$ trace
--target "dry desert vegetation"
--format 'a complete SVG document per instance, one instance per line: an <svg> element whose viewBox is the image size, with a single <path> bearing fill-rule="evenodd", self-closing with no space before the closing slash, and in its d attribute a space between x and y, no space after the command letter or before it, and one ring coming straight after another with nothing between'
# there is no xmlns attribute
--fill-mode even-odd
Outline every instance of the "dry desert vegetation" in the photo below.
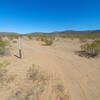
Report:
<svg viewBox="0 0 100 100"><path fill-rule="evenodd" d="M100 65L99 46L99 40L91 39L89 39L67 38L63 36L59 37L53 37L47 38L47 36L44 36L40 35L39 37L35 36L27 35L29 36L22 36L22 59L18 58L18 42L17 35L15 39L13 36L8 37L5 36L0 38L0 100L100 100Z"/></svg>

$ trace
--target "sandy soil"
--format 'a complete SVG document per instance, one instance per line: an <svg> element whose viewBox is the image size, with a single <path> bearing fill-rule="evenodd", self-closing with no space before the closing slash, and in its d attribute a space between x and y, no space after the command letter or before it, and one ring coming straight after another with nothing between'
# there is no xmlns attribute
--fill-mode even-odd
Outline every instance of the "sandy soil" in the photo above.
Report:
<svg viewBox="0 0 100 100"><path fill-rule="evenodd" d="M50 84L59 84L59 83L64 85L64 89L66 93L67 97L61 98L57 98L53 96L55 95L52 91L50 94L50 87L48 86L47 85L46 90L42 95L40 100L86 100L100 100L100 57L94 58L90 58L90 59L78 56L75 52L76 51L80 50L79 45L80 47L80 44L78 40L72 40L68 39L66 40L62 39L56 40L54 44L51 46L44 46L42 42L34 40L29 40L26 38L25 37L22 41L22 46L23 58L21 59L18 58L13 55L18 55L18 48L17 43L12 43L11 46L12 44L11 56L7 57L0 57L0 62L10 62L10 64L6 67L7 73L5 70L5 74L7 78L7 82L4 82L2 86L2 84L0 84L0 100L25 100L21 98L20 99L16 98L14 98L13 94L15 93L17 96L19 92L21 96L22 95L25 95L20 93L20 90L26 88L31 88L30 85L34 84L30 81L26 80L27 71L32 64L38 65L40 69L46 74L52 76L51 79L53 79ZM34 100L32 99L24 99L27 100ZM60 95L66 96L64 94L64 93ZM12 94L12 99L11 97Z"/></svg>

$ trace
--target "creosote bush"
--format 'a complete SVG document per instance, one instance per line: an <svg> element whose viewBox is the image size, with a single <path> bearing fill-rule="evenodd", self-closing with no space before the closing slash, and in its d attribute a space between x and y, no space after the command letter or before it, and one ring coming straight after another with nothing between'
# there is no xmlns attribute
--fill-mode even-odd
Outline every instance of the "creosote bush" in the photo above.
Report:
<svg viewBox="0 0 100 100"><path fill-rule="evenodd" d="M2 37L2 39L6 37L6 39L7 37L9 41L12 41L14 39L18 39L19 36L22 36L22 34L10 33L6 34L8 33L1 33L0 36L0 41Z"/></svg>
<svg viewBox="0 0 100 100"><path fill-rule="evenodd" d="M41 38L41 42L42 40L45 44L46 45L52 45L55 39L55 37L51 36L42 36Z"/></svg>
<svg viewBox="0 0 100 100"><path fill-rule="evenodd" d="M53 39L48 38L50 39L46 38L45 39L44 41L46 45L52 45L53 43Z"/></svg>
<svg viewBox="0 0 100 100"><path fill-rule="evenodd" d="M91 43L86 43L82 45L81 46L81 50L85 52L90 55L96 56L97 55L100 53L100 40L95 40Z"/></svg>
<svg viewBox="0 0 100 100"><path fill-rule="evenodd" d="M7 46L8 46L8 42L1 40L0 41L0 55L9 55L10 54L9 50Z"/></svg>
<svg viewBox="0 0 100 100"><path fill-rule="evenodd" d="M27 35L28 38L31 39L34 37L30 34L31 35Z"/></svg>

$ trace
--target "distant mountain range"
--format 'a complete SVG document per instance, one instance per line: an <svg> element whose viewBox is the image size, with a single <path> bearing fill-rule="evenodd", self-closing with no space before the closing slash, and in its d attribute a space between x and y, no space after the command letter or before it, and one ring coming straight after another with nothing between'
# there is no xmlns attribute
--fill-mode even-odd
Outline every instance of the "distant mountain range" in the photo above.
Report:
<svg viewBox="0 0 100 100"><path fill-rule="evenodd" d="M68 31L63 31L55 32L51 32L54 34L95 34L93 33L98 34L99 33L100 35L100 30L87 31L76 31L70 30Z"/></svg>
<svg viewBox="0 0 100 100"><path fill-rule="evenodd" d="M21 33L9 32L0 32L0 34L19 34Z"/></svg>
<svg viewBox="0 0 100 100"><path fill-rule="evenodd" d="M88 31L78 31L68 30L66 31L61 31L51 32L52 35L53 34L95 34L93 33L97 34L100 34L100 30L96 30ZM28 34L50 34L51 33L40 32L35 32L31 33L25 33ZM19 34L21 33L9 32L0 32L0 34Z"/></svg>

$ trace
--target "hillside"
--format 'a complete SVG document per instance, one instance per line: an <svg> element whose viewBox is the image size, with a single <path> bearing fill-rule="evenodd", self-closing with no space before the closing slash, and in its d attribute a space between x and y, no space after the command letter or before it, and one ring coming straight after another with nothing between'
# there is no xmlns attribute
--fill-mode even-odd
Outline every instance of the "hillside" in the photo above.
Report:
<svg viewBox="0 0 100 100"><path fill-rule="evenodd" d="M87 31L76 31L71 30L67 31L63 31L53 32L53 34L90 34L95 33L95 34L99 33L100 35L100 30Z"/></svg>
<svg viewBox="0 0 100 100"><path fill-rule="evenodd" d="M100 30L96 30L88 31L78 31L70 30L66 30L64 31L59 31L47 33L45 32L38 32L26 33L27 34L100 34ZM0 34L20 34L22 33L9 32L0 32Z"/></svg>

